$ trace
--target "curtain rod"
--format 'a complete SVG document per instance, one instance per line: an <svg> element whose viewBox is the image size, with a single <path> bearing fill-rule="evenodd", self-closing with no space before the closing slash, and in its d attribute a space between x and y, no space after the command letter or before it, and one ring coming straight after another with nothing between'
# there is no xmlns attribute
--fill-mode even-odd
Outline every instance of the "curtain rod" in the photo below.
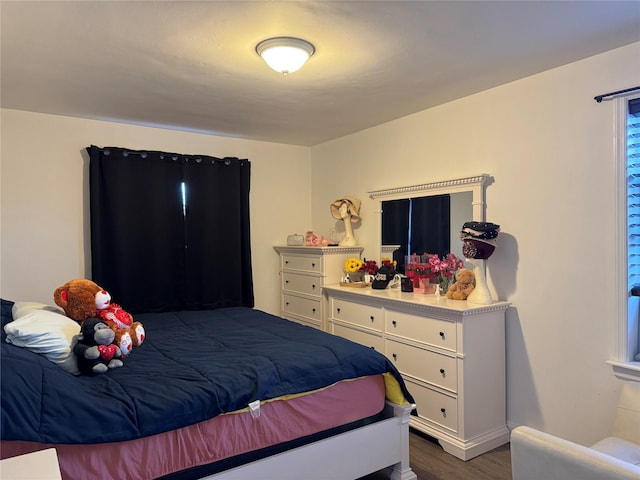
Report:
<svg viewBox="0 0 640 480"><path fill-rule="evenodd" d="M187 161L192 159L199 163L202 161L202 157L209 159L214 163L218 161L223 161L228 167L232 160L238 160L241 164L246 161L248 162L248 159L241 159L237 157L223 157L223 158L208 156L189 154L182 154L166 152L154 152L160 154L160 158L162 159L166 156L170 157L172 160L176 161L181 157ZM96 149L108 156L111 152L111 149L115 148L123 151L123 156L135 155L139 155L143 158L148 157L148 152L143 150L139 151L131 150L120 147L99 147L95 146Z"/></svg>
<svg viewBox="0 0 640 480"><path fill-rule="evenodd" d="M638 90L640 90L640 86L630 88L626 89L608 93L595 96L594 99L597 103L601 103L604 98L613 96Z"/></svg>

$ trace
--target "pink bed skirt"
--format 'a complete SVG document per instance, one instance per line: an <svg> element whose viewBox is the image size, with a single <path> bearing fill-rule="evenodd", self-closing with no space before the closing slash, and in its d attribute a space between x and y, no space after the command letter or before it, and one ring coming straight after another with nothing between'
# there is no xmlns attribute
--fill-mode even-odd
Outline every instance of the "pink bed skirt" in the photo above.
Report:
<svg viewBox="0 0 640 480"><path fill-rule="evenodd" d="M7 458L52 447L56 448L63 480L88 479L128 479L135 480L152 479L190 468L208 464L240 454L246 453L330 429L375 415L383 409L385 400L385 386L382 374L338 383L325 389L294 398L262 403L259 418L253 418L250 412L246 411L222 415L184 428L130 441L113 443L80 445L44 444L24 441L0 441L0 458Z"/></svg>

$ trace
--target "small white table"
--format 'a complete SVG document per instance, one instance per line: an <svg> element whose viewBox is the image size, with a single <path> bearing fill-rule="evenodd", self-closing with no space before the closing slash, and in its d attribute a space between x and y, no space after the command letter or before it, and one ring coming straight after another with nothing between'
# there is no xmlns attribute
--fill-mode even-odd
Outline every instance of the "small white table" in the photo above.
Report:
<svg viewBox="0 0 640 480"><path fill-rule="evenodd" d="M43 450L5 459L0 461L0 478L10 480L62 480L58 462L57 454L54 448Z"/></svg>

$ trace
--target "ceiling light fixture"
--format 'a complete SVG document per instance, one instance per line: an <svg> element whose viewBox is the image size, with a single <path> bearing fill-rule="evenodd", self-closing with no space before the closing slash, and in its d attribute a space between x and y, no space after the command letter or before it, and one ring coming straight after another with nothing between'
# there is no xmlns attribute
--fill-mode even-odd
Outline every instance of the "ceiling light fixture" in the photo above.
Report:
<svg viewBox="0 0 640 480"><path fill-rule="evenodd" d="M256 51L268 65L272 69L285 75L296 71L301 68L304 64L315 52L315 47L310 43L302 39L290 37L277 37L267 39L257 44Z"/></svg>

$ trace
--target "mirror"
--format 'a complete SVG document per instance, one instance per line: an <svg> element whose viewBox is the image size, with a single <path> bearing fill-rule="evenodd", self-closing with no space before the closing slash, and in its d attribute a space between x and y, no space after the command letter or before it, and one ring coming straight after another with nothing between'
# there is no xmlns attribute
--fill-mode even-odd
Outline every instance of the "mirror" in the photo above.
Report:
<svg viewBox="0 0 640 480"><path fill-rule="evenodd" d="M462 258L462 244L459 240L459 230L463 223L470 220L485 221L485 187L490 177L489 174L418 185L394 188L369 192L370 199L378 200L378 241L380 258L392 258L394 251L400 249L403 259L405 250L412 247L412 253L424 254L423 248L430 253L438 253L442 255L451 252ZM407 218L414 218L408 222L411 234L407 234ZM413 241L407 241L408 236L413 237ZM393 232L399 229L402 233Z"/></svg>

